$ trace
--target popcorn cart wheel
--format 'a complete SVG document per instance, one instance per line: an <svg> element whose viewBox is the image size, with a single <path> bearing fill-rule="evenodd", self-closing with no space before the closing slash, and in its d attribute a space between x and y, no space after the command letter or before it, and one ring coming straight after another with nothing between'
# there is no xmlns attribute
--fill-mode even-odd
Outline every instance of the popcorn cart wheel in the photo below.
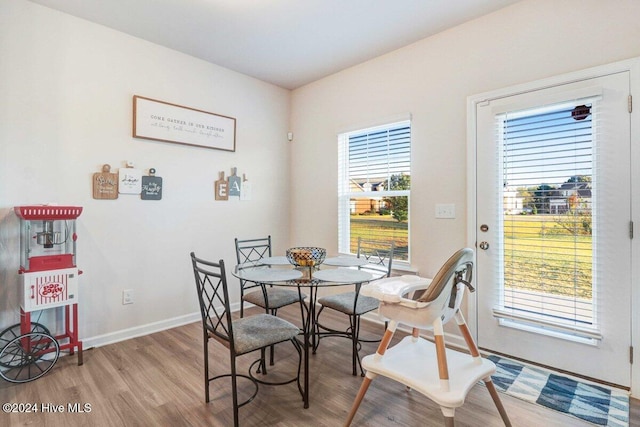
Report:
<svg viewBox="0 0 640 427"><path fill-rule="evenodd" d="M31 332L20 334L22 324L17 324L5 329L0 334L0 376L7 381L14 383L25 383L39 378L51 370L59 358L60 346L56 338L52 336L47 328L36 322L31 322Z"/></svg>
<svg viewBox="0 0 640 427"><path fill-rule="evenodd" d="M3 330L0 334L0 348L2 348L8 344L12 340L22 334L21 329L22 326L21 323L17 323ZM34 333L43 333L51 335L50 330L40 323L36 322L31 322L29 332Z"/></svg>

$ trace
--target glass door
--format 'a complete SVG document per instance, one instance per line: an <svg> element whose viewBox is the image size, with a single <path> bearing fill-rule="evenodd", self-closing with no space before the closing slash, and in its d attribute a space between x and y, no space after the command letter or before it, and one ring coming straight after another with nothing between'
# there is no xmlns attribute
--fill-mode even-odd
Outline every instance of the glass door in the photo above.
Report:
<svg viewBox="0 0 640 427"><path fill-rule="evenodd" d="M630 385L631 302L630 175L630 115L628 111L629 77L627 71L489 100L477 105L476 212L478 307L478 343L482 348L623 386Z"/></svg>

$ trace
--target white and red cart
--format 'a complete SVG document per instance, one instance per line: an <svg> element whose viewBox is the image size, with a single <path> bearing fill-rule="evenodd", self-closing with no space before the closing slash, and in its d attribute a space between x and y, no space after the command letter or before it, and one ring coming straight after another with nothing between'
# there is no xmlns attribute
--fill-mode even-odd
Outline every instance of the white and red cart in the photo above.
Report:
<svg viewBox="0 0 640 427"><path fill-rule="evenodd" d="M78 277L82 272L76 267L76 244L77 238L75 221L82 212L82 207L37 205L38 206L18 206L13 209L20 220L20 323L9 327L0 333L0 375L7 381L18 383L31 381L41 377L51 369L58 359L60 350L68 350L71 355L77 351L78 365L82 365L82 344L78 336ZM32 313L36 312L40 314L45 310L60 307L64 309L64 331L54 336L45 326L36 321L32 321Z"/></svg>

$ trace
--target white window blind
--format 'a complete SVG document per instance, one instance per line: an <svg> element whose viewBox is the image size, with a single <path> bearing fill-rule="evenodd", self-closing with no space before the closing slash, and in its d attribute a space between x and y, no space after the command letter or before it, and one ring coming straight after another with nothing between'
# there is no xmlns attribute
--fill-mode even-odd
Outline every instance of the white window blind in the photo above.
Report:
<svg viewBox="0 0 640 427"><path fill-rule="evenodd" d="M357 249L357 237L384 241L393 240L396 244L394 255L395 260L409 261L409 218L411 127L409 120L382 126L341 134L338 139L339 149L339 251L345 253L355 253Z"/></svg>
<svg viewBox="0 0 640 427"><path fill-rule="evenodd" d="M500 196L504 204L499 219L502 223L501 259L498 264L503 282L499 288L494 315L506 321L514 322L589 339L599 339L594 293L594 266L593 223L596 174L594 100L587 102L583 100L580 105L569 103L498 115L496 126L502 169Z"/></svg>

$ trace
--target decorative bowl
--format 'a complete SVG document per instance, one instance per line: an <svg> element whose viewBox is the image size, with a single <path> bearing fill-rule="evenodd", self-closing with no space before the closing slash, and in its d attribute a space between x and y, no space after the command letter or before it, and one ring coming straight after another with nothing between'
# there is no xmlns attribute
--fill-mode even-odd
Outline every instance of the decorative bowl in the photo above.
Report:
<svg viewBox="0 0 640 427"><path fill-rule="evenodd" d="M312 267L323 263L326 256L326 249L315 247L296 247L287 249L286 256L289 262L295 266L300 267Z"/></svg>

